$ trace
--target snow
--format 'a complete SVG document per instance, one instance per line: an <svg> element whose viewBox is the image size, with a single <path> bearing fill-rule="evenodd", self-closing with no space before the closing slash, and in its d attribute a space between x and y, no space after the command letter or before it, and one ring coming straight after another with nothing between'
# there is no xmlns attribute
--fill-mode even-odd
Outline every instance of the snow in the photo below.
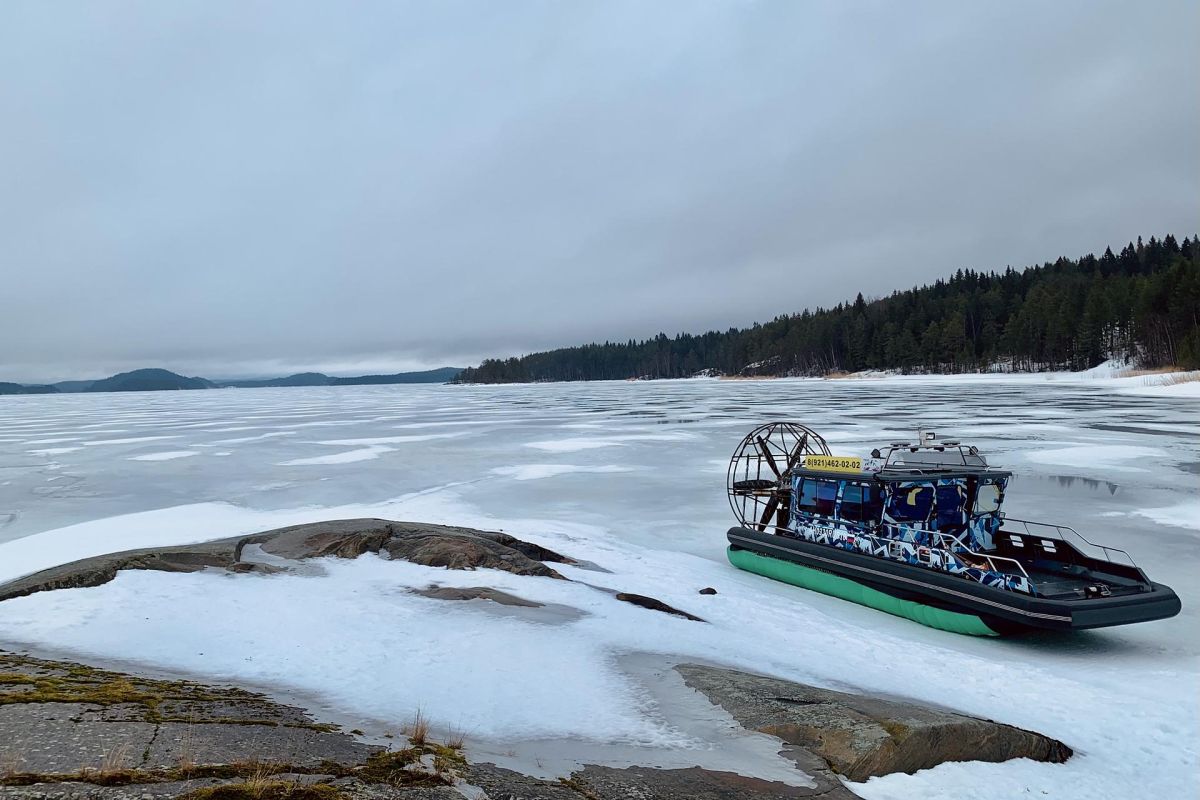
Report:
<svg viewBox="0 0 1200 800"><path fill-rule="evenodd" d="M445 434L407 435L394 436L317 441L316 444L340 446L367 445L377 445L420 442L442 439L458 438L469 434L463 433L449 433Z"/></svg>
<svg viewBox="0 0 1200 800"><path fill-rule="evenodd" d="M1022 384L1028 386L1050 383L1058 385L1073 385L1114 390L1122 394L1183 399L1200 398L1200 371L1193 371L1124 375L1133 370L1123 362L1110 360L1090 369L1076 372L1058 371L1032 373L1003 371L980 373L917 375L903 375L874 371L867 371L845 375L831 380L842 381L864 378L880 379L898 385L919 383L963 386L973 384Z"/></svg>
<svg viewBox="0 0 1200 800"><path fill-rule="evenodd" d="M1083 445L1070 447L1036 451L1025 454L1029 460L1039 463L1091 469L1100 468L1121 471L1145 471L1146 467L1132 466L1126 462L1148 459L1162 459L1168 454L1160 448L1126 445Z"/></svg>
<svg viewBox="0 0 1200 800"><path fill-rule="evenodd" d="M136 461L166 461L189 457L198 455L197 451L165 451L130 457L129 460Z"/></svg>
<svg viewBox="0 0 1200 800"><path fill-rule="evenodd" d="M1196 499L1168 507L1136 509L1133 513L1143 516L1161 524L1200 530L1200 499Z"/></svg>
<svg viewBox="0 0 1200 800"><path fill-rule="evenodd" d="M511 477L517 481L535 480L555 477L561 475L575 473L618 473L635 471L632 468L616 465L587 466L567 464L529 464L519 466L499 467L492 470L494 474Z"/></svg>
<svg viewBox="0 0 1200 800"><path fill-rule="evenodd" d="M309 466L343 464L375 459L387 452L392 452L394 448L378 445L373 445L363 448L326 455L294 459L278 463L278 466Z"/></svg>
<svg viewBox="0 0 1200 800"><path fill-rule="evenodd" d="M632 442L659 441L664 442L678 441L690 437L685 433L676 433L674 434L642 434L602 437L573 437L551 440L529 442L524 446L549 452L562 453L610 447L620 447Z"/></svg>
<svg viewBox="0 0 1200 800"><path fill-rule="evenodd" d="M294 431L274 431L252 436L231 438L213 441L211 444L216 445L226 445L239 444L271 438L296 435ZM244 430L249 428L225 428L220 430L224 431L239 430Z"/></svg>
<svg viewBox="0 0 1200 800"><path fill-rule="evenodd" d="M1039 731L1066 741L1078 754L1064 765L962 763L853 785L864 798L1193 797L1200 763L1200 711L1186 690L1200 680L1197 471L1200 467L1195 404L1166 394L1131 394L1121 379L1002 376L882 378L869 381L683 381L501 387L360 387L3 398L0 424L17 438L0 442L0 463L29 467L5 471L0 508L16 516L0 530L0 581L90 555L139 547L194 542L323 519L381 517L500 529L610 570L560 567L573 583L484 571L455 572L373 557L322 560L316 574L249 575L124 572L100 587L41 593L0 603L0 646L27 646L123 660L315 698L337 713L401 725L419 708L439 726L465 729L471 746L505 748L585 736L599 759L608 745L639 753L642 763L714 763L725 742L681 725L622 659L630 652L713 662L822 685L912 698ZM1175 620L1069 635L997 640L957 636L735 570L723 558L724 532L730 523L722 476L732 448L753 423L791 417L829 434L835 453L860 454L927 424L947 437L963 435L1016 474L1007 502L1013 516L1069 524L1092 540L1127 549L1154 580L1175 586L1185 609ZM169 436L187 448L225 444L220 428L275 433L322 424L346 429L343 438L317 443L293 435L246 438L220 458L162 462L151 470L127 460L138 451L81 446L45 465L26 449L29 439L68 437L91 443L94 429L126 431L135 445ZM406 590L430 585L489 586L576 613L555 619L534 610L430 600ZM709 620L703 625L631 606L588 584L650 595ZM383 442L393 430L460 426L471 435L455 439Z"/></svg>
<svg viewBox="0 0 1200 800"><path fill-rule="evenodd" d="M139 443L179 437L175 436L160 435L154 436L134 437L117 439L97 440L84 442L85 446L116 445Z"/></svg>
<svg viewBox="0 0 1200 800"><path fill-rule="evenodd" d="M55 448L48 448L36 449L27 451L29 454L41 456L60 455L77 451L81 449L81 447L59 447Z"/></svg>

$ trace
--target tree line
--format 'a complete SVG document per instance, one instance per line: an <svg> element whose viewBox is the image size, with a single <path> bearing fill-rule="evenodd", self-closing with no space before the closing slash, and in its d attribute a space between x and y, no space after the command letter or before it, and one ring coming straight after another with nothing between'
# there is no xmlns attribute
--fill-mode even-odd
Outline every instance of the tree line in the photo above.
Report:
<svg viewBox="0 0 1200 800"><path fill-rule="evenodd" d="M785 316L747 328L694 334L660 335L643 341L593 343L504 359L489 359L460 373L456 382L479 383L691 377L696 374L794 376L873 370L938 373L999 369L1031 371L1089 368L1109 358L1123 359L1146 368L1169 366L1200 369L1200 235L1180 242L1170 235L1129 244L1115 254L1109 247L1101 256L1089 255L1017 270L981 272L960 269L950 278L869 301L861 293L851 302Z"/></svg>

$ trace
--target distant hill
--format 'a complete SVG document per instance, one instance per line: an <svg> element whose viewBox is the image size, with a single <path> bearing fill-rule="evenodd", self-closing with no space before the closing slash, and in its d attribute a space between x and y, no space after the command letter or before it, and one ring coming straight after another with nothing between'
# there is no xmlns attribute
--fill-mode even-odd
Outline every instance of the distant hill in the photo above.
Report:
<svg viewBox="0 0 1200 800"><path fill-rule="evenodd" d="M295 374L282 378L221 381L217 384L224 387L245 388L315 386L329 385L332 379L328 376L321 373L308 372Z"/></svg>
<svg viewBox="0 0 1200 800"><path fill-rule="evenodd" d="M358 385L433 383L443 383L453 380L463 369L455 367L447 367L430 370L382 375L371 375L347 377L334 377L314 372L300 373L281 378L266 379L219 381L218 386L241 388Z"/></svg>
<svg viewBox="0 0 1200 800"><path fill-rule="evenodd" d="M65 393L85 392L97 381L91 380L75 380L73 381L67 381L57 382L51 385L58 391Z"/></svg>
<svg viewBox="0 0 1200 800"><path fill-rule="evenodd" d="M182 376L164 369L141 369L118 374L108 378L95 381L84 391L94 392L190 390L214 388L215 384L203 378Z"/></svg>
<svg viewBox="0 0 1200 800"><path fill-rule="evenodd" d="M386 384L439 383L444 383L455 379L464 370L461 368L445 367L437 369L423 371L400 373L388 375L369 375L354 377L330 379L330 385L361 385Z"/></svg>
<svg viewBox="0 0 1200 800"><path fill-rule="evenodd" d="M27 394L40 394L59 393L58 389L50 385L25 385L16 383L4 382L0 382L0 395Z"/></svg>
<svg viewBox="0 0 1200 800"><path fill-rule="evenodd" d="M315 372L299 373L280 378L214 381L199 377L188 377L163 369L140 369L93 381L83 380L64 381L49 385L30 385L0 382L0 394L17 394L182 390L220 388L247 388L443 383L454 380L464 369L455 367L444 367L438 369L382 375L370 375L338 378Z"/></svg>

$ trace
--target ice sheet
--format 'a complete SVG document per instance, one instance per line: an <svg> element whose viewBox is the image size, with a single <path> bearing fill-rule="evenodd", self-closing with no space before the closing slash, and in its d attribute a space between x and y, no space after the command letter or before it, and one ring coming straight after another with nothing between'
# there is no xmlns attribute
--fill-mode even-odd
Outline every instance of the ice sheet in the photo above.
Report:
<svg viewBox="0 0 1200 800"><path fill-rule="evenodd" d="M568 464L527 464L527 465L499 467L492 470L494 474L510 477L520 481L544 479L566 474L579 473L614 473L633 472L633 468L617 465L610 465L588 466Z"/></svg>
<svg viewBox="0 0 1200 800"><path fill-rule="evenodd" d="M138 461L169 461L198 455L198 451L188 450L186 451L167 451L151 453L130 457L129 460Z"/></svg>
<svg viewBox="0 0 1200 800"><path fill-rule="evenodd" d="M294 459L278 463L278 466L288 467L293 466L311 466L344 464L375 459L386 452L392 452L394 448L378 445L373 445L362 448L325 455Z"/></svg>
<svg viewBox="0 0 1200 800"><path fill-rule="evenodd" d="M1193 399L1126 393L1126 379L981 376L969 378L885 378L867 381L697 381L489 387L361 387L1 398L0 495L0 580L80 557L135 547L202 540L320 519L372 516L499 528L610 569L604 584L656 597L709 619L705 626L629 606L586 587L499 574L437 571L371 558L328 565L325 577L126 573L101 588L46 593L0 604L0 640L82 651L302 691L346 712L408 719L418 704L441 725L477 724L475 736L546 738L578 725L587 735L659 753L664 746L704 748L693 733L673 729L615 664L622 652L649 651L730 664L788 678L922 699L1058 736L1080 753L1068 764L958 764L854 787L866 797L1185 797L1194 791L1200 711L1179 692L1200 679L1200 597L1193 586L1200 558L1195 529L1200 453ZM1154 579L1176 587L1185 611L1173 620L1077 635L1000 641L963 638L733 570L723 558L723 535L730 522L722 475L732 449L751 424L790 417L829 434L835 452L855 456L928 425L948 437L962 435L1016 474L1006 504L1012 516L1070 524L1090 539L1127 549ZM487 614L473 604L440 604L402 591L433 580L445 585L487 585L582 612L553 622ZM64 453L30 454L29 440L68 438L91 444L119 432L121 439ZM128 459L161 451L160 437L172 437L171 447L222 458L188 458L148 466ZM400 429L459 429L469 437L383 443ZM555 684L565 675L584 690L576 705L568 704ZM211 598L233 616L196 610ZM595 582L597 573L563 568L569 576ZM336 426L330 445L307 441ZM711 584L718 596L695 594ZM265 609L248 621L245 608Z"/></svg>
<svg viewBox="0 0 1200 800"><path fill-rule="evenodd" d="M1101 444L1103 445L1086 445L1027 452L1026 457L1030 460L1038 463L1064 466L1087 470L1102 468L1107 470L1126 471L1145 471L1149 466L1136 466L1128 462L1143 462L1149 459L1162 459L1168 453L1160 448L1142 446Z"/></svg>
<svg viewBox="0 0 1200 800"><path fill-rule="evenodd" d="M1134 509L1131 513L1143 516L1161 524L1200 530L1200 498L1175 505L1161 508Z"/></svg>

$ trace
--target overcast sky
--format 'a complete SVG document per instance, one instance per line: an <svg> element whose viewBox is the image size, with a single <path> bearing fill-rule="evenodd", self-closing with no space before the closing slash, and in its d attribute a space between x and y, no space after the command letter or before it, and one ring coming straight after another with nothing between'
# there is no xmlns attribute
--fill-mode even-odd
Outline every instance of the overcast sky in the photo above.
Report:
<svg viewBox="0 0 1200 800"><path fill-rule="evenodd" d="M0 261L5 291L0 323L0 381L92 378L143 365L210 377L279 374L313 368L342 374L477 363L481 359L589 341L725 328L863 295L879 296L968 267L988 269L1078 255L1143 236L1200 232L1200 4L1193 2L715 2L492 2L15 2L0 3Z"/></svg>

